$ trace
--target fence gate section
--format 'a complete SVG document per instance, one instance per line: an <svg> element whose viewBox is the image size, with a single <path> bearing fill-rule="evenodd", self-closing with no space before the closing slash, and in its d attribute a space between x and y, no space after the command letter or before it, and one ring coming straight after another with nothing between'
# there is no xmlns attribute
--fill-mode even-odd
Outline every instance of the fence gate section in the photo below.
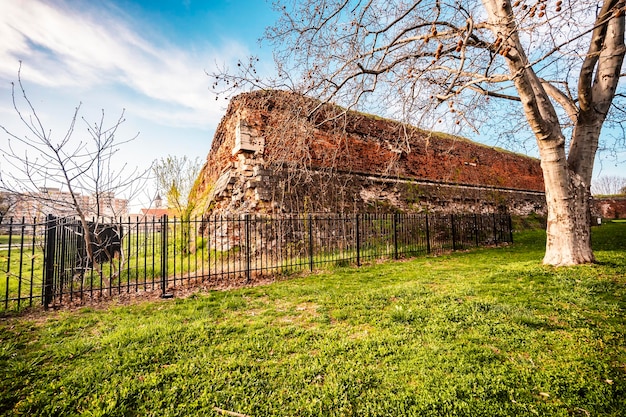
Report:
<svg viewBox="0 0 626 417"><path fill-rule="evenodd" d="M109 223L93 220L83 222L74 218L59 218L48 214L46 222L43 281L42 294L44 308L55 303L63 304L65 298L73 299L74 295L78 294L82 296L86 289L93 297L94 291L102 293L106 281L110 282L114 275L119 273L119 268L115 268L115 262L120 259L122 250L123 228L120 223Z"/></svg>

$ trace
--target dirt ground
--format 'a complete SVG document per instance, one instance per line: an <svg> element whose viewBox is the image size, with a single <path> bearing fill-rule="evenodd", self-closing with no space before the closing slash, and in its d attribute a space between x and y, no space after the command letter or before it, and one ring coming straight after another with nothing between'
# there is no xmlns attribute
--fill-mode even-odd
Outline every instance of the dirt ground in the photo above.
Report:
<svg viewBox="0 0 626 417"><path fill-rule="evenodd" d="M108 290L99 291L94 290L93 295L86 291L82 295L78 293L72 295L69 301L70 294L64 295L63 303L57 303L50 306L47 311L42 306L26 309L17 314L10 313L3 318L8 318L16 316L36 319L48 315L52 311L71 311L86 307L97 309L107 309L112 307L139 304L143 302L174 299L184 299L194 294L213 291L223 291L240 288L264 285L286 279L282 276L266 275L251 275L249 281L244 277L218 277L212 276L210 280L200 278L181 278L177 284L168 286L164 296L160 287L156 286L152 289L140 289L136 291L131 288L122 288L120 294L115 287L110 294Z"/></svg>

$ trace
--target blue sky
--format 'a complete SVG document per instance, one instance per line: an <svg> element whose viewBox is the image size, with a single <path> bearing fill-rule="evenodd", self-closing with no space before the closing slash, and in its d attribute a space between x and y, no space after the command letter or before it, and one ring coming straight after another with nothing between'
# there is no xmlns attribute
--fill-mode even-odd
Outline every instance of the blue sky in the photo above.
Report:
<svg viewBox="0 0 626 417"><path fill-rule="evenodd" d="M11 129L20 130L16 114L12 109L10 84L16 80L20 59L22 63L21 75L28 94L48 129L60 137L65 133L76 106L81 103L81 114L92 123L99 120L103 108L108 122L114 122L124 108L126 121L118 134L129 138L139 132L138 138L126 147L120 158L134 166L146 167L156 158L173 155L205 158L209 150L214 131L228 103L222 99L216 101L209 89L211 82L205 71L211 72L216 64L233 66L237 59L244 59L251 54L271 55L271 51L260 49L258 41L267 25L273 22L274 16L269 3L261 0L208 0L133 1L127 0L94 1L66 0L0 0L0 116L2 124Z"/></svg>
<svg viewBox="0 0 626 417"><path fill-rule="evenodd" d="M215 129L228 103L222 99L216 100L209 90L211 81L204 71L211 72L216 64L233 67L238 59L244 59L251 54L260 55L263 61L270 63L271 49L259 46L258 40L263 34L265 27L273 23L276 17L268 2L261 0L171 0L167 1L131 0L0 0L0 123L11 129L20 129L11 102L10 83L16 80L20 59L22 63L22 78L28 93L46 126L60 137L65 133L75 107L82 102L82 114L89 122L97 121L103 108L110 123L116 120L123 108L127 119L118 135L129 138L140 132L138 138L125 147L120 159L132 166L146 167L156 158L173 155L205 158L209 150ZM596 175L626 175L625 164L596 165Z"/></svg>

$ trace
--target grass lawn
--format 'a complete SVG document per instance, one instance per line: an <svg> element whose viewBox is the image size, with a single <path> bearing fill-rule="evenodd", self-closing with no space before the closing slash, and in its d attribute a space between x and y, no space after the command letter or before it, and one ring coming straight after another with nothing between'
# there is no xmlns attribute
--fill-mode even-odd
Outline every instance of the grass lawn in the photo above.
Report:
<svg viewBox="0 0 626 417"><path fill-rule="evenodd" d="M0 411L3 415L182 416L216 416L227 412L258 416L626 416L626 224L613 223L594 228L594 243L599 264L557 269L541 266L545 233L528 231L517 235L513 246L336 270L259 287L194 295L190 298L112 307L106 310L90 308L39 316L4 318L0 323Z"/></svg>

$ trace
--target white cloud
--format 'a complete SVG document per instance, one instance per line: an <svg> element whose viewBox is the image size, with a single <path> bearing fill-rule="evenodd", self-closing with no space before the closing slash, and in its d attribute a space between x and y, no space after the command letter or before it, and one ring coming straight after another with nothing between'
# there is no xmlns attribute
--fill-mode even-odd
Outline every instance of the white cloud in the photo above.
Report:
<svg viewBox="0 0 626 417"><path fill-rule="evenodd" d="M233 42L219 46L206 44L191 50L184 50L163 39L149 39L140 32L145 24L112 8L89 9L89 6L74 9L63 2L46 2L39 0L19 1L0 1L0 71L0 79L15 80L19 60L23 61L23 78L29 83L49 88L90 90L109 89L131 90L123 96L126 101L119 107L141 106L134 112L154 122L174 126L205 127L216 123L223 111L223 103L217 103L208 90L210 81L203 70L215 62L232 62L238 57L246 56L248 52L244 46Z"/></svg>

